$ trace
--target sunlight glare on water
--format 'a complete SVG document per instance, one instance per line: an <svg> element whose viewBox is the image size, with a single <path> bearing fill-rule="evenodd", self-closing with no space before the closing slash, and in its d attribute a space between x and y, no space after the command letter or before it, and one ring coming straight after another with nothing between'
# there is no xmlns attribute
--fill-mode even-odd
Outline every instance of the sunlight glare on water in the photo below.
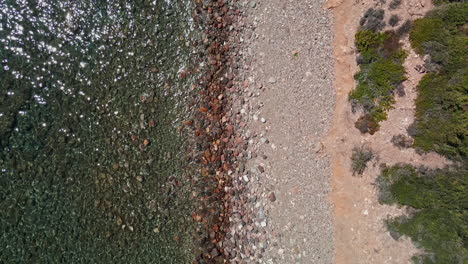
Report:
<svg viewBox="0 0 468 264"><path fill-rule="evenodd" d="M190 213L195 205L190 197L191 187L186 175L192 172L184 157L188 140L176 131L180 122L190 114L189 105L194 95L190 88L197 75L181 80L178 73L193 62L196 47L191 47L189 40L200 38L191 18L192 1L108 1L0 0L0 173L0 248L0 262L11 263L187 263L195 253L193 247L193 228Z"/></svg>

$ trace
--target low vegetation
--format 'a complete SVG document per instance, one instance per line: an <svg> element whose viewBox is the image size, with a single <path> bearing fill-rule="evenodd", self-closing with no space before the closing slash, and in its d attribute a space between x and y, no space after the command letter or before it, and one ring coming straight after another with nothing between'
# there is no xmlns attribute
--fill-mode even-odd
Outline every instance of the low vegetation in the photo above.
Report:
<svg viewBox="0 0 468 264"><path fill-rule="evenodd" d="M389 5L389 9L391 10L396 9L400 7L402 2L401 0L392 0Z"/></svg>
<svg viewBox="0 0 468 264"><path fill-rule="evenodd" d="M357 61L360 67L360 71L355 76L357 83L356 88L348 95L353 105L353 109L359 107L363 110L364 114L356 123L356 127L363 133L367 133L374 134L378 129L378 123L387 118L387 111L392 108L394 101L394 93L401 85L405 78L405 70L402 64L407 56L405 51L401 47L399 41L399 37L394 31L382 32L376 32L372 30L362 29L356 34L356 45L359 52L359 56Z"/></svg>
<svg viewBox="0 0 468 264"><path fill-rule="evenodd" d="M374 152L367 146L361 146L359 147L354 147L352 153L351 159L352 163L352 167L353 175L362 175L365 170L367 167L367 163L372 160L375 156Z"/></svg>
<svg viewBox="0 0 468 264"><path fill-rule="evenodd" d="M416 20L410 34L411 44L419 54L426 55L425 68L430 73L425 75L418 85L419 94L416 103L416 120L408 132L415 138L414 146L424 151L435 151L449 158L466 162L468 151L468 38L465 25L468 21L468 3L452 4L441 7L428 14L425 18Z"/></svg>
<svg viewBox="0 0 468 264"><path fill-rule="evenodd" d="M400 134L392 137L391 141L394 145L400 149L410 148L413 144L413 139L409 137L402 134Z"/></svg>
<svg viewBox="0 0 468 264"><path fill-rule="evenodd" d="M363 30L377 31L382 30L385 26L384 17L385 13L383 9L379 9L369 8L361 19L360 22L360 26L361 26Z"/></svg>
<svg viewBox="0 0 468 264"><path fill-rule="evenodd" d="M412 24L411 20L406 20L397 30L396 32L398 36L402 37L406 35L410 32L412 25Z"/></svg>
<svg viewBox="0 0 468 264"><path fill-rule="evenodd" d="M397 26L400 21L400 17L399 16L394 14L394 15L391 16L389 20L389 25L391 25L393 27Z"/></svg>
<svg viewBox="0 0 468 264"><path fill-rule="evenodd" d="M426 250L424 254L413 257L415 263L433 264L464 263L468 257L468 212L467 208L468 200L467 192L468 188L468 173L465 169L451 170L447 169L439 170L416 169L409 165L398 165L383 169L377 181L380 191L380 203L404 205L414 209L411 215L387 220L388 227L394 235L407 235L415 242Z"/></svg>
<svg viewBox="0 0 468 264"><path fill-rule="evenodd" d="M444 169L431 170L424 168L415 168L409 165L397 165L384 168L376 181L380 191L379 202L387 204L396 204L409 207L409 215L390 219L386 222L393 237L408 235L416 245L422 247L424 253L413 258L415 263L430 264L465 264L468 258L468 120L468 28L468 2L444 4L407 27L405 31L411 28L409 37L414 50L426 59L424 66L426 73L418 85L418 96L416 100L415 122L407 131L413 139L400 135L393 137L392 142L401 149L412 146L423 152L435 151L454 161L454 165Z"/></svg>

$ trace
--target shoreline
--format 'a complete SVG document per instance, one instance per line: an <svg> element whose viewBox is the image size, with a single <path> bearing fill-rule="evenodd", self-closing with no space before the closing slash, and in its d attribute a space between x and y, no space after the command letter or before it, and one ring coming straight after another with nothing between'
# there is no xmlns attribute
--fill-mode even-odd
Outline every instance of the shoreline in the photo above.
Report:
<svg viewBox="0 0 468 264"><path fill-rule="evenodd" d="M348 0L331 0L327 2L294 4L278 0L260 1L248 2L230 1L229 5L235 12L232 27L224 33L215 9L207 12L219 22L209 22L214 32L223 32L222 45L214 36L215 44L207 45L216 73L207 79L208 87L214 87L216 91L205 95L210 99L198 111L212 119L208 122L219 124L220 134L212 138L210 148L200 156L206 175L213 175L218 182L212 203L224 206L213 223L206 226L210 242L198 260L237 263L406 263L418 251L408 238L393 240L384 224L386 217L406 214L405 208L379 205L374 181L379 172L379 162L390 164L409 160L411 164L423 164L434 167L442 167L448 161L435 154L418 155L414 150L399 150L390 143L391 135L404 134L413 117L415 92L414 87L421 77L413 67L421 61L404 41L404 48L410 51L410 57L404 65L410 77L404 84L406 95L396 98L395 109L389 111L389 117L375 135L363 135L353 126L358 114L352 112L348 99L349 92L355 88L354 74L358 71L354 38L362 14L370 7L384 7L383 3L364 0L358 3ZM350 159L353 147L369 143L381 159L373 162L362 177L352 177ZM425 3L409 1L404 9L391 11L409 19L421 16L432 6ZM194 220L206 222L205 215L193 214ZM198 136L205 133L197 127ZM224 45L230 49L219 52ZM217 101L222 102L218 113ZM209 133L211 126L202 128Z"/></svg>

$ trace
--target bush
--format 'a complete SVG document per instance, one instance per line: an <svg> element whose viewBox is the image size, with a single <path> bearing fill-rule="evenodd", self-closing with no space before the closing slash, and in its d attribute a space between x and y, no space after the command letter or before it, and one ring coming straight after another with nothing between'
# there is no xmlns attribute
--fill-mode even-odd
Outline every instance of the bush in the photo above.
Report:
<svg viewBox="0 0 468 264"><path fill-rule="evenodd" d="M412 27L412 22L409 20L407 20L399 27L396 33L397 33L397 35L401 37L404 36L409 33Z"/></svg>
<svg viewBox="0 0 468 264"><path fill-rule="evenodd" d="M439 18L422 18L414 21L414 26L410 33L410 38L411 44L414 50L419 54L423 54L424 50L423 43L430 41L443 41L445 34L446 36L445 30L443 26L443 21Z"/></svg>
<svg viewBox="0 0 468 264"><path fill-rule="evenodd" d="M404 90L404 86L405 85L401 84L397 86L395 90L397 95L400 97L402 97L406 95L405 88Z"/></svg>
<svg viewBox="0 0 468 264"><path fill-rule="evenodd" d="M358 83L356 89L350 93L349 98L357 100L358 103L365 105L364 102L371 100L373 102L369 110L364 108L365 111L371 113L375 118L382 111L386 111L392 108L392 104L394 103L393 94L393 90L397 88L405 79L405 72L404 68L400 63L396 62L392 59L378 58L375 61L369 64L365 64L361 65L361 71L354 76ZM384 118L378 118L378 122L386 119ZM383 117L380 114L379 117Z"/></svg>
<svg viewBox="0 0 468 264"><path fill-rule="evenodd" d="M435 63L441 65L442 67L448 65L450 61L450 55L447 47L441 43L436 41L429 41L423 43L423 50L426 52L424 53L430 56L429 64L430 63Z"/></svg>
<svg viewBox="0 0 468 264"><path fill-rule="evenodd" d="M367 133L374 134L378 129L378 123L387 118L387 111L393 107L394 99L394 92L400 87L402 82L406 79L404 67L402 65L406 57L406 53L402 50L399 42L399 38L395 32L391 32L377 33L371 30L359 30L356 35L356 44L357 48L360 53L356 60L360 66L360 70L355 76L357 83L356 89L350 92L349 99L353 104L353 111L356 106L360 106L365 113L354 125L363 133Z"/></svg>
<svg viewBox="0 0 468 264"><path fill-rule="evenodd" d="M389 219L387 223L392 236L396 238L400 235L407 235L416 243L425 249L423 254L413 257L414 263L430 264L465 263L468 258L468 211L466 206L468 202L468 156L468 76L467 37L464 30L468 16L468 2L461 4L450 4L432 11L424 18L417 20L410 34L411 44L416 51L426 57L425 66L430 72L423 77L418 85L418 96L416 100L415 122L408 128L408 134L414 138L413 146L419 151L435 151L453 160L457 161L453 167L440 170L416 169L409 165L397 165L383 170L377 181L380 190L379 199L380 203L405 205L415 211L408 216ZM396 136L391 141L398 146L408 146L407 137Z"/></svg>
<svg viewBox="0 0 468 264"><path fill-rule="evenodd" d="M451 3L463 2L467 0L434 0L432 1L434 5L439 5Z"/></svg>
<svg viewBox="0 0 468 264"><path fill-rule="evenodd" d="M400 7L400 6L402 2L401 0L392 0L389 5L389 9L391 10L396 9L399 7Z"/></svg>
<svg viewBox="0 0 468 264"><path fill-rule="evenodd" d="M468 119L464 105L466 108L466 101L468 82L468 71L464 70L450 78L448 76L432 73L425 75L418 85L419 94L416 100L416 120L414 126L414 145L424 151L435 151L448 157L454 159L466 159L468 152Z"/></svg>
<svg viewBox="0 0 468 264"><path fill-rule="evenodd" d="M355 122L355 127L362 133L368 133L372 135L377 131L378 131L379 127L378 123L370 114L366 114L362 116Z"/></svg>
<svg viewBox="0 0 468 264"><path fill-rule="evenodd" d="M389 24L393 27L396 27L394 26L398 25L399 21L400 21L400 17L399 16L394 14L394 15L391 16L389 20Z"/></svg>
<svg viewBox="0 0 468 264"><path fill-rule="evenodd" d="M391 141L394 145L400 149L407 148L411 147L413 143L413 140L409 137L402 134L400 134L392 137Z"/></svg>
<svg viewBox="0 0 468 264"><path fill-rule="evenodd" d="M459 31L461 26L465 25L468 20L468 4L465 0L463 3L455 3L439 7L431 11L427 16L427 18L439 18L444 22L444 26L450 30L448 31L454 32Z"/></svg>
<svg viewBox="0 0 468 264"><path fill-rule="evenodd" d="M369 30L375 32L379 31L385 27L385 22L383 21L385 13L383 9L379 9L369 8L361 19L360 24L363 30Z"/></svg>
<svg viewBox="0 0 468 264"><path fill-rule="evenodd" d="M450 4L434 10L424 18L417 20L410 34L411 43L414 48L426 56L425 67L430 73L423 77L418 86L418 97L416 101L416 120L411 130L415 140L414 145L422 151L435 151L451 159L467 162L468 150L468 117L466 113L467 109L468 83L468 56L468 38L463 31L463 26L468 19L468 3L463 4Z"/></svg>
<svg viewBox="0 0 468 264"><path fill-rule="evenodd" d="M370 49L374 49L381 45L387 37L384 33L376 33L370 30L361 30L356 33L355 38L355 43L357 48L359 52L364 53L370 50Z"/></svg>
<svg viewBox="0 0 468 264"><path fill-rule="evenodd" d="M367 163L372 160L375 156L372 150L367 146L363 146L359 147L354 147L353 149L351 158L352 162L352 167L353 175L357 174L362 175L364 171L367 167Z"/></svg>
<svg viewBox="0 0 468 264"><path fill-rule="evenodd" d="M409 165L398 165L388 168L384 168L376 183L380 190L379 201L386 204L397 204L408 206L417 210L408 217L398 217L387 221L390 230L411 237L413 241L424 247L429 253L414 257L421 263L433 264L462 263L468 256L466 240L468 236L468 212L465 208L468 201L466 194L468 183L467 171L461 167L456 170L443 169L439 170L416 169Z"/></svg>

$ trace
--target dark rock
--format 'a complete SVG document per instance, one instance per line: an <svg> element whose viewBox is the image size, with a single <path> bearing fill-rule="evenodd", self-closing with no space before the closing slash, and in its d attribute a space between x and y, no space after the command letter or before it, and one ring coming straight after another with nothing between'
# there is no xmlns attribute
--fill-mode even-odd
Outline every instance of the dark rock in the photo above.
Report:
<svg viewBox="0 0 468 264"><path fill-rule="evenodd" d="M213 248L211 252L210 253L210 254L213 258L218 256L219 254L218 250L215 248Z"/></svg>
<svg viewBox="0 0 468 264"><path fill-rule="evenodd" d="M269 194L268 198L271 202L275 202L276 201L276 197L274 193L275 192L273 192Z"/></svg>
<svg viewBox="0 0 468 264"><path fill-rule="evenodd" d="M263 166L260 166L259 164L258 169L262 174L264 171L265 171Z"/></svg>

